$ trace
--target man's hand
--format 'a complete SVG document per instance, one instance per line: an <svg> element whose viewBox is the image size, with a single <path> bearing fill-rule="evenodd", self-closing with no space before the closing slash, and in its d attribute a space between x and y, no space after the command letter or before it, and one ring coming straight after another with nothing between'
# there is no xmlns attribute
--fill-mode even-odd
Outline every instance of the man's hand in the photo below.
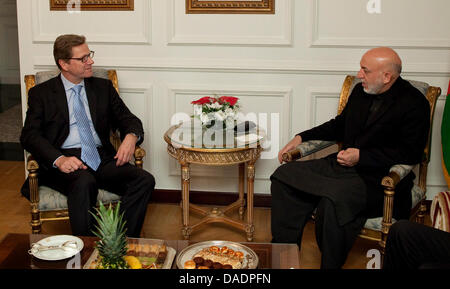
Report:
<svg viewBox="0 0 450 289"><path fill-rule="evenodd" d="M121 166L127 163L131 160L134 153L136 144L138 139L138 137L132 134L127 134L124 139L119 148L116 155L115 155L114 159L116 159L116 166Z"/></svg>
<svg viewBox="0 0 450 289"><path fill-rule="evenodd" d="M359 149L355 148L348 148L348 149L340 151L337 156L337 161L340 165L344 166L351 167L355 166L359 161Z"/></svg>
<svg viewBox="0 0 450 289"><path fill-rule="evenodd" d="M66 173L71 173L81 169L86 171L87 167L87 166L83 164L83 162L77 158L75 157L70 157L62 156L56 160L55 165L61 172Z"/></svg>
<svg viewBox="0 0 450 289"><path fill-rule="evenodd" d="M283 148L283 149L279 151L278 155L278 159L281 165L282 161L283 163L282 156L283 154L294 149L303 142L301 136L297 135Z"/></svg>

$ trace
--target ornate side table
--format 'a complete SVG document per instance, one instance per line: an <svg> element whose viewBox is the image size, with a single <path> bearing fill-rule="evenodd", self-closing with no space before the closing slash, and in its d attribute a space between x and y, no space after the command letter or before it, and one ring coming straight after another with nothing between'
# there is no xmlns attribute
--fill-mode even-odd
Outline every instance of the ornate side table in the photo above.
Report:
<svg viewBox="0 0 450 289"><path fill-rule="evenodd" d="M253 203L255 168L255 163L260 156L263 149L260 144L260 142L264 135L263 131L256 129L254 134L236 136L233 130L229 131L224 130L220 131L215 131L202 129L198 130L188 127L183 128L183 124L170 127L163 137L168 145L167 150L169 155L177 159L181 166L182 202L181 201L183 227L182 232L185 239L189 239L192 232L200 226L204 224L219 222L227 224L246 232L247 240L252 242L254 233L253 214ZM190 164L196 164L212 166L220 166L239 165L239 196L238 200L222 209L214 208L211 210L207 210L189 202L190 180ZM189 219L190 210L203 216L203 217L197 224L190 224ZM239 220L230 217L225 214L237 208L239 209ZM247 178L247 198L244 197L245 175ZM244 222L244 212L247 208L247 220Z"/></svg>

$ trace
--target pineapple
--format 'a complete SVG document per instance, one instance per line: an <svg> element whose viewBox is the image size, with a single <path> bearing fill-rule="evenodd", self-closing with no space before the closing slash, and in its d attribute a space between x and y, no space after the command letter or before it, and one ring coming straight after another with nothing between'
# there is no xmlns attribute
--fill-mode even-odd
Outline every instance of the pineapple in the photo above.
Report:
<svg viewBox="0 0 450 289"><path fill-rule="evenodd" d="M126 221L123 220L123 213L119 215L120 201L115 208L112 208L111 203L107 209L101 202L99 208L96 208L97 215L93 213L92 214L98 223L96 227L97 231L92 231L100 240L96 244L96 249L98 250L100 258L97 268L102 269L125 269L129 267L124 258L127 252L127 238L125 234L126 229L125 227Z"/></svg>

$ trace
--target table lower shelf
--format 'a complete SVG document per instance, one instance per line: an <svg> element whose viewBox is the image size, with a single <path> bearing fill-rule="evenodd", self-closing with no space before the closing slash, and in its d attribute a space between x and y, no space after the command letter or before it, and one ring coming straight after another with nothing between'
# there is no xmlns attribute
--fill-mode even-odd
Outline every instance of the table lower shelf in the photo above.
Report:
<svg viewBox="0 0 450 289"><path fill-rule="evenodd" d="M193 204L189 203L189 210L194 213L196 213L204 217L197 223L191 225L183 226L182 233L185 239L189 239L189 238L193 231L204 225L214 223L223 223L245 232L247 236L247 240L250 242L253 241L254 225L248 220L244 222L245 200L237 200L237 201L224 208L219 208L215 207L209 210ZM239 208L239 220L235 218L225 215L233 210Z"/></svg>

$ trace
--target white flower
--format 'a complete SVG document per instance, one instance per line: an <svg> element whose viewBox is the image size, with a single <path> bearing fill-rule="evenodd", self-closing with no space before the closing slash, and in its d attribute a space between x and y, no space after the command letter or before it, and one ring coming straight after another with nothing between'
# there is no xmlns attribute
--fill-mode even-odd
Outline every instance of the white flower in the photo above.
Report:
<svg viewBox="0 0 450 289"><path fill-rule="evenodd" d="M235 116L235 111L229 107L225 110L226 117L229 118L234 118Z"/></svg>
<svg viewBox="0 0 450 289"><path fill-rule="evenodd" d="M214 113L214 119L220 121L224 121L226 118L226 114L222 111L218 111Z"/></svg>
<svg viewBox="0 0 450 289"><path fill-rule="evenodd" d="M208 107L214 109L221 109L222 107L222 105L217 102L215 102L211 104L207 104Z"/></svg>
<svg viewBox="0 0 450 289"><path fill-rule="evenodd" d="M202 114L202 106L200 105L194 105L194 116L198 116Z"/></svg>
<svg viewBox="0 0 450 289"><path fill-rule="evenodd" d="M200 118L201 122L204 124L209 122L210 120L208 114L204 113L201 113Z"/></svg>

